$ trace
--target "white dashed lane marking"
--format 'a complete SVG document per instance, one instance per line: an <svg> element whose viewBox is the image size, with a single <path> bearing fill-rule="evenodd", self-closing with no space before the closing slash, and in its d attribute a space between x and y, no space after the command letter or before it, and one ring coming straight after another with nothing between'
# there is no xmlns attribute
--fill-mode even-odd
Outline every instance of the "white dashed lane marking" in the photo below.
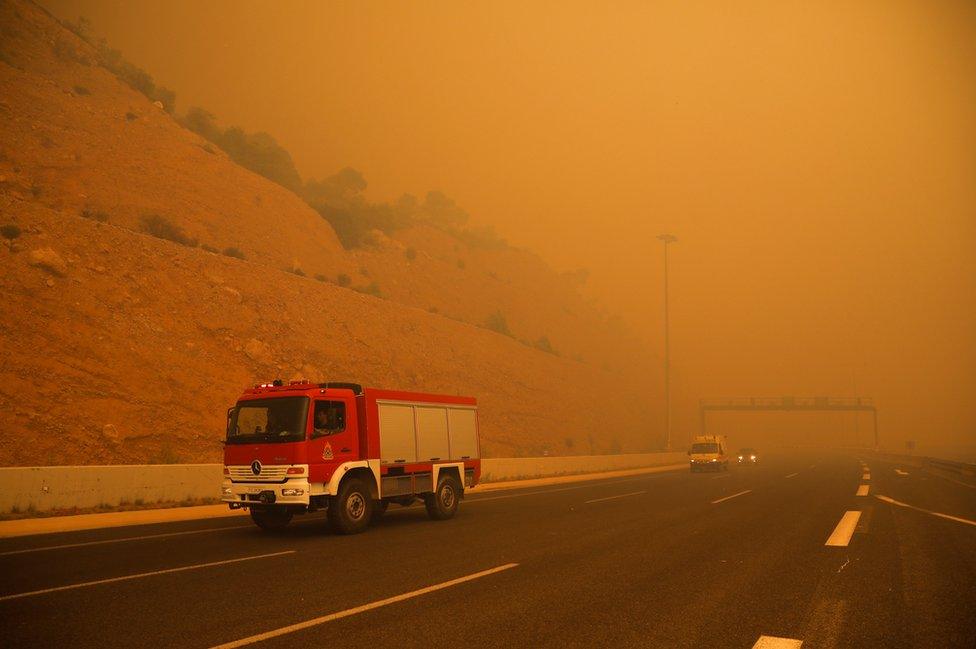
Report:
<svg viewBox="0 0 976 649"><path fill-rule="evenodd" d="M802 641L794 639L762 635L753 646L752 649L799 649L802 645Z"/></svg>
<svg viewBox="0 0 976 649"><path fill-rule="evenodd" d="M857 491L856 496L867 496L869 491L869 485L860 485Z"/></svg>
<svg viewBox="0 0 976 649"><path fill-rule="evenodd" d="M20 554L64 549L125 542L145 540L224 531L234 529L253 529L254 525L248 524L204 529L127 537L112 539L66 544L0 552L0 556L6 556Z"/></svg>
<svg viewBox="0 0 976 649"><path fill-rule="evenodd" d="M824 545L832 547L847 547L855 530L861 515L861 511L848 511L847 510Z"/></svg>
<svg viewBox="0 0 976 649"><path fill-rule="evenodd" d="M206 563L135 574L130 575L68 585L9 595L0 597L0 601L10 600L49 593L135 579L152 576L236 563L246 561L280 556L295 553L295 550L279 552Z"/></svg>
<svg viewBox="0 0 976 649"><path fill-rule="evenodd" d="M589 500L583 504L588 504L606 501L616 499L632 496L648 493L645 491L636 491L638 492L633 492Z"/></svg>
<svg viewBox="0 0 976 649"><path fill-rule="evenodd" d="M709 504L717 504L745 494L751 493L752 490L745 490L735 494L715 500Z"/></svg>
<svg viewBox="0 0 976 649"><path fill-rule="evenodd" d="M217 646L211 649L234 649L330 622L423 595L487 576L516 567L518 563L510 563L476 573L367 604L357 607L311 619L298 623Z"/></svg>

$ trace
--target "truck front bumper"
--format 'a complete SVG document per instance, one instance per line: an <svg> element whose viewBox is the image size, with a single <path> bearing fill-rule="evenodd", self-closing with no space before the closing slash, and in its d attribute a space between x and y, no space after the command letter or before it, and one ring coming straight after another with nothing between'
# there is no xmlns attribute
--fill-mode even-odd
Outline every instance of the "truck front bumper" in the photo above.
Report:
<svg viewBox="0 0 976 649"><path fill-rule="evenodd" d="M243 482L235 482L225 478L222 484L221 500L234 508L248 507L254 505L301 505L308 506L310 501L310 484L306 478L293 478L281 483Z"/></svg>

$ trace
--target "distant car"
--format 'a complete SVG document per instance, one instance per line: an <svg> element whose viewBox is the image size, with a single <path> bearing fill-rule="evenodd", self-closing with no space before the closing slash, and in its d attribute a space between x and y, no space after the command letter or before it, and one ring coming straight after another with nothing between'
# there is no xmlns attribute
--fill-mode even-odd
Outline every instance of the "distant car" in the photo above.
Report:
<svg viewBox="0 0 976 649"><path fill-rule="evenodd" d="M755 449L748 447L740 449L737 455L737 460L739 464L758 463L758 453Z"/></svg>

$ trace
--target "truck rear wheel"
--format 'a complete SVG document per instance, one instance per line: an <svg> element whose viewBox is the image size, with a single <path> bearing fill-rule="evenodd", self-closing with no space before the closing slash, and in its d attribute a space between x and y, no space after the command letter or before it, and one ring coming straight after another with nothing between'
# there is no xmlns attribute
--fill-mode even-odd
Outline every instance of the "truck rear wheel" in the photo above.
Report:
<svg viewBox="0 0 976 649"><path fill-rule="evenodd" d="M370 523L373 507L373 502L369 489L363 480L356 478L352 478L343 482L336 497L331 502L327 513L328 519L333 530L341 534L354 534L364 531Z"/></svg>
<svg viewBox="0 0 976 649"><path fill-rule="evenodd" d="M276 531L284 529L292 519L293 513L284 508L259 509L251 508L250 513L252 519L255 524L262 529L268 531Z"/></svg>
<svg viewBox="0 0 976 649"><path fill-rule="evenodd" d="M461 494L461 489L457 479L451 474L441 475L436 489L433 494L426 494L424 498L425 504L429 517L435 520L444 520L452 518L457 511Z"/></svg>

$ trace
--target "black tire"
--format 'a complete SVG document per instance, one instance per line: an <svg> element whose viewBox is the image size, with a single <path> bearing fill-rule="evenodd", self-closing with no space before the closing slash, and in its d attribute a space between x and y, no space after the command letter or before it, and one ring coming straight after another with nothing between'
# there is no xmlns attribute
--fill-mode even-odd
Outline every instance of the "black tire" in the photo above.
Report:
<svg viewBox="0 0 976 649"><path fill-rule="evenodd" d="M373 501L373 509L371 514L371 518L372 522L376 522L380 520L388 509L389 502L384 500Z"/></svg>
<svg viewBox="0 0 976 649"><path fill-rule="evenodd" d="M327 514L330 525L335 532L342 534L355 534L365 531L370 522L373 509L373 501L371 497L369 488L363 480L356 478L350 478L341 484L338 495L330 503Z"/></svg>
<svg viewBox="0 0 976 649"><path fill-rule="evenodd" d="M255 524L262 529L268 531L278 531L284 529L289 523L293 517L293 513L284 508L277 508L263 509L250 508L250 514L252 519Z"/></svg>
<svg viewBox="0 0 976 649"><path fill-rule="evenodd" d="M454 517L457 511L462 493L460 485L456 477L450 473L439 477L437 488L433 494L426 494L424 498L425 504L429 517L434 520L446 520Z"/></svg>

